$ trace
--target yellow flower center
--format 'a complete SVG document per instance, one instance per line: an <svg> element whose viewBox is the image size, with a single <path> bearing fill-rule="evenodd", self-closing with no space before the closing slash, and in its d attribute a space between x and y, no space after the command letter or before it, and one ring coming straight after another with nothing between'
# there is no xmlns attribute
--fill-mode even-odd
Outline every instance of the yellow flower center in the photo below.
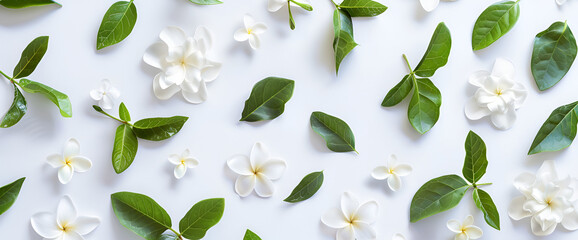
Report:
<svg viewBox="0 0 578 240"><path fill-rule="evenodd" d="M501 96L503 93L503 89L501 88L497 88L495 91L496 95Z"/></svg>
<svg viewBox="0 0 578 240"><path fill-rule="evenodd" d="M394 169L390 168L388 170L389 174L394 174Z"/></svg>
<svg viewBox="0 0 578 240"><path fill-rule="evenodd" d="M466 228L462 226L461 228L461 232L465 234L466 234Z"/></svg>
<svg viewBox="0 0 578 240"><path fill-rule="evenodd" d="M66 225L64 225L60 227L60 229L61 231L66 233L66 232L70 231L70 228Z"/></svg>
<svg viewBox="0 0 578 240"><path fill-rule="evenodd" d="M182 165L186 165L185 162L185 160L183 159L181 159L180 162Z"/></svg>
<svg viewBox="0 0 578 240"><path fill-rule="evenodd" d="M248 28L247 31L248 34L252 34L252 30L253 32L252 28Z"/></svg>
<svg viewBox="0 0 578 240"><path fill-rule="evenodd" d="M71 166L71 160L68 158L65 159L65 164L69 166Z"/></svg>

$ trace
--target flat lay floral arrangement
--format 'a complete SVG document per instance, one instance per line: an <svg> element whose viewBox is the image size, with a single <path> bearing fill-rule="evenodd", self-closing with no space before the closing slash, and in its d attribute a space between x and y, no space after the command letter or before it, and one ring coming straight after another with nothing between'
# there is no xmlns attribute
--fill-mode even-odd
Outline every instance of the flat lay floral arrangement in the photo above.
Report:
<svg viewBox="0 0 578 240"><path fill-rule="evenodd" d="M9 37L1 47L0 67L4 113L0 120L0 222L0 237L10 239L137 239L158 240L197 239L360 239L529 239L539 235L554 239L576 239L578 226L578 183L573 143L578 127L578 100L573 93L577 73L573 66L578 50L571 28L578 20L573 12L577 3L562 1L482 1L478 2L426 0L404 1L345 0L341 1L265 0L248 3L211 0L173 0L165 4L135 0L84 3L46 0L0 0L0 33ZM548 17L531 17L539 9Z"/></svg>

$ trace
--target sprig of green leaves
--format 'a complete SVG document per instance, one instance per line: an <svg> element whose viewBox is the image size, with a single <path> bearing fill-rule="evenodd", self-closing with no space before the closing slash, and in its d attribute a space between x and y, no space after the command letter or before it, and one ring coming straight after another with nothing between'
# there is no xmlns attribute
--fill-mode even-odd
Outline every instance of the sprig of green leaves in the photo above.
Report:
<svg viewBox="0 0 578 240"><path fill-rule="evenodd" d="M292 31L293 30L294 30L296 26L295 27L295 22L292 14L291 5L294 4L298 6L307 11L313 11L313 9L311 5L297 1L298 0L287 0L287 4L289 17L289 25Z"/></svg>

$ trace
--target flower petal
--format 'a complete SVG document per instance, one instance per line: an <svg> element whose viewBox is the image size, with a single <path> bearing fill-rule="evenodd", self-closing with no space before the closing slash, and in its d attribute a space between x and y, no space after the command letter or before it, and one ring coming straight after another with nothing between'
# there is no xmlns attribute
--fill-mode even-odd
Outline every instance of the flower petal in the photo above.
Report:
<svg viewBox="0 0 578 240"><path fill-rule="evenodd" d="M365 203L360 206L357 211L356 216L356 221L359 221L367 224L371 224L375 222L377 219L378 211L379 207L377 202L373 200Z"/></svg>
<svg viewBox="0 0 578 240"><path fill-rule="evenodd" d="M92 166L92 164L91 160L83 156L76 156L69 158L70 163L74 170L74 171L79 172L85 172L89 170Z"/></svg>
<svg viewBox="0 0 578 240"><path fill-rule="evenodd" d="M490 75L490 72L484 70L480 70L480 71L475 72L469 76L469 83L477 87L481 88L485 88L485 83L487 79Z"/></svg>
<svg viewBox="0 0 578 240"><path fill-rule="evenodd" d="M186 167L189 168L193 168L198 166L199 165L199 161L197 159L190 157L183 159Z"/></svg>
<svg viewBox="0 0 578 240"><path fill-rule="evenodd" d="M256 182L256 176L254 175L246 176L242 175L237 178L235 185L235 190L239 196L244 197L248 196L253 190L255 188Z"/></svg>
<svg viewBox="0 0 578 240"><path fill-rule="evenodd" d="M66 164L65 163L62 156L59 154L52 154L47 157L47 163L53 167L53 168L57 168L61 167Z"/></svg>
<svg viewBox="0 0 578 240"><path fill-rule="evenodd" d="M406 240L405 236L399 233L396 233L392 238L392 240Z"/></svg>
<svg viewBox="0 0 578 240"><path fill-rule="evenodd" d="M356 222L354 226L354 231L357 238L358 239L362 240L369 239L376 239L376 231L373 227L366 223L362 222Z"/></svg>
<svg viewBox="0 0 578 240"><path fill-rule="evenodd" d="M80 148L78 140L77 140L74 138L70 138L66 143L64 148L63 155L64 158L67 158L78 155L80 152Z"/></svg>
<svg viewBox="0 0 578 240"><path fill-rule="evenodd" d="M61 226L65 226L74 222L77 218L77 211L71 198L67 195L65 195L60 201L57 208L57 223Z"/></svg>
<svg viewBox="0 0 578 240"><path fill-rule="evenodd" d="M63 234L62 240L84 240L84 239L81 235L74 231L68 231Z"/></svg>
<svg viewBox="0 0 578 240"><path fill-rule="evenodd" d="M514 76L515 76L515 72L514 65L509 61L505 59L501 58L497 58L494 64L493 69L491 75L495 77L499 77L502 81L513 82Z"/></svg>
<svg viewBox="0 0 578 240"><path fill-rule="evenodd" d="M143 61L149 65L151 66L162 70L162 68L168 53L168 46L164 42L160 41L153 44L147 48L143 56Z"/></svg>
<svg viewBox="0 0 578 240"><path fill-rule="evenodd" d="M360 205L359 202L355 196L348 192L344 192L342 195L341 200L341 209L346 218L351 219L353 219L353 216L355 216Z"/></svg>
<svg viewBox="0 0 578 240"><path fill-rule="evenodd" d="M514 179L514 186L519 190L523 188L528 188L532 186L532 185L536 180L536 175L529 173L522 173Z"/></svg>
<svg viewBox="0 0 578 240"><path fill-rule="evenodd" d="M452 219L447 222L447 228L451 231L455 233L461 233L461 226L462 226L460 222Z"/></svg>
<svg viewBox="0 0 578 240"><path fill-rule="evenodd" d="M236 173L242 175L247 175L245 176L253 175L253 169L249 160L250 159L245 156L241 155L236 155L227 161L227 164L230 169Z"/></svg>
<svg viewBox="0 0 578 240"><path fill-rule="evenodd" d="M341 210L337 208L333 208L328 211L322 216L321 221L326 225L331 228L338 229L344 228L350 224L348 220L346 219Z"/></svg>
<svg viewBox="0 0 578 240"><path fill-rule="evenodd" d="M169 26L162 30L160 34L159 35L160 38L169 48L177 46L183 45L187 38L185 33L181 28L172 26Z"/></svg>
<svg viewBox="0 0 578 240"><path fill-rule="evenodd" d="M381 180L387 179L387 178L391 176L391 175L388 168L384 166L379 166L375 168L374 168L371 174L371 175L374 179Z"/></svg>
<svg viewBox="0 0 578 240"><path fill-rule="evenodd" d="M256 142L253 146L251 151L250 158L250 162L253 169L258 169L269 160L269 155L267 147L262 143L260 142Z"/></svg>
<svg viewBox="0 0 578 240"><path fill-rule="evenodd" d="M198 104L204 102L208 97L208 95L206 85L204 82L201 82L198 89L194 89L193 84L189 82L184 82L182 85L182 94L185 99L189 102L194 104Z"/></svg>
<svg viewBox="0 0 578 240"><path fill-rule="evenodd" d="M200 26L196 29L194 36L194 38L200 46L199 47L199 48L205 50L201 52L203 52L211 48L212 46L212 36L210 32L206 27Z"/></svg>
<svg viewBox="0 0 578 240"><path fill-rule="evenodd" d="M389 188L394 191L398 191L401 187L402 184L401 179L398 175L394 174L392 174L391 177L388 178L387 181Z"/></svg>
<svg viewBox="0 0 578 240"><path fill-rule="evenodd" d="M545 182L551 182L556 181L559 179L556 168L555 163L553 160L545 160L542 164L538 171L536 175L537 178L540 179Z"/></svg>
<svg viewBox="0 0 578 240"><path fill-rule="evenodd" d="M507 130L511 128L515 122L517 117L516 116L515 110L513 108L509 107L504 113L500 112L492 112L491 116L491 120L495 127L501 130Z"/></svg>
<svg viewBox="0 0 578 240"><path fill-rule="evenodd" d="M556 3L559 5L564 5L562 4L566 3L567 0L556 0Z"/></svg>
<svg viewBox="0 0 578 240"><path fill-rule="evenodd" d="M170 154L168 158L169 162L175 165L177 165L181 164L181 156L180 156L176 154Z"/></svg>
<svg viewBox="0 0 578 240"><path fill-rule="evenodd" d="M286 163L284 160L278 159L271 159L263 164L260 168L260 173L264 175L271 180L276 180L280 178L283 174L286 168Z"/></svg>
<svg viewBox="0 0 578 240"><path fill-rule="evenodd" d="M205 61L205 66L201 71L201 77L206 83L211 82L217 78L220 73L220 72L222 65L220 62L218 62L207 59Z"/></svg>
<svg viewBox="0 0 578 240"><path fill-rule="evenodd" d="M566 214L561 222L562 226L568 230L573 231L578 229L578 212L575 208L572 212Z"/></svg>
<svg viewBox="0 0 578 240"><path fill-rule="evenodd" d="M163 89L160 85L161 79L165 78L164 74L160 73L155 76L155 77L153 81L153 90L154 94L157 98L161 100L165 100L170 98L182 89L179 87L175 85L171 85L167 88Z"/></svg>
<svg viewBox="0 0 578 240"><path fill-rule="evenodd" d="M271 197L273 194L275 189L273 184L271 180L264 175L260 173L258 173L256 177L255 191L259 196L264 197Z"/></svg>
<svg viewBox="0 0 578 240"><path fill-rule="evenodd" d="M454 240L469 240L469 237L467 236L468 235L462 232L458 233L455 237Z"/></svg>
<svg viewBox="0 0 578 240"><path fill-rule="evenodd" d="M175 178L180 179L185 175L187 168L185 165L181 164L180 164L176 166L175 165L174 174Z"/></svg>
<svg viewBox="0 0 578 240"><path fill-rule="evenodd" d="M234 39L237 41L241 42L246 41L249 39L249 34L245 28L242 28L235 31L234 35Z"/></svg>
<svg viewBox="0 0 578 240"><path fill-rule="evenodd" d="M257 23L250 29L252 29L252 33L257 34L261 34L265 32L268 28L264 23Z"/></svg>
<svg viewBox="0 0 578 240"><path fill-rule="evenodd" d="M260 41L257 35L251 34L249 36L249 43L252 49L257 50L260 46Z"/></svg>
<svg viewBox="0 0 578 240"><path fill-rule="evenodd" d="M526 202L526 197L522 196L521 196L514 198L511 202L508 209L508 213L511 219L518 220L528 217L532 216L532 214L530 211L526 211L523 207L525 202Z"/></svg>
<svg viewBox="0 0 578 240"><path fill-rule="evenodd" d="M471 225L470 224L467 228L466 226L465 232L471 240L472 239L477 239L482 237L483 233L483 232L479 227Z"/></svg>
<svg viewBox="0 0 578 240"><path fill-rule="evenodd" d="M93 100L98 101L102 99L103 95L101 90L99 89L94 89L90 91L90 96Z"/></svg>
<svg viewBox="0 0 578 240"><path fill-rule="evenodd" d="M288 4L284 1L273 0L269 0L268 3L268 11L271 12L275 12L277 11L285 5Z"/></svg>
<svg viewBox="0 0 578 240"><path fill-rule="evenodd" d="M160 85L164 90L174 84L179 85L185 80L186 76L186 72L185 67L181 64L175 64L168 66L164 72L165 76L162 80L163 81L159 81Z"/></svg>
<svg viewBox="0 0 578 240"><path fill-rule="evenodd" d="M58 171L58 177L59 181L63 184L67 184L71 179L74 171L72 167L68 165L63 165L65 166L60 167Z"/></svg>
<svg viewBox="0 0 578 240"><path fill-rule="evenodd" d="M425 11L430 12L434 10L438 6L439 2L439 0L420 0L420 2L422 6Z"/></svg>
<svg viewBox="0 0 578 240"><path fill-rule="evenodd" d="M62 233L56 221L56 217L53 214L45 212L41 212L33 215L30 220L32 227L36 233L44 238L51 239L58 237Z"/></svg>
<svg viewBox="0 0 578 240"><path fill-rule="evenodd" d="M250 29L255 25L255 21L253 17L251 15L247 14L245 14L243 19L244 25L246 29Z"/></svg>
<svg viewBox="0 0 578 240"><path fill-rule="evenodd" d="M113 108L113 102L111 98L107 95L104 95L100 101L99 102L99 106L104 109L106 109L108 110Z"/></svg>
<svg viewBox="0 0 578 240"><path fill-rule="evenodd" d="M354 230L352 226L350 225L347 226L338 230L336 236L336 240L356 240L356 238Z"/></svg>
<svg viewBox="0 0 578 240"><path fill-rule="evenodd" d="M410 174L412 172L413 168L409 164L401 163L396 166L394 170L395 174L399 176L406 176Z"/></svg>
<svg viewBox="0 0 578 240"><path fill-rule="evenodd" d="M558 224L549 224L545 222L539 222L537 218L536 217L532 217L531 222L531 228L534 235L539 236L546 236L552 234L555 229L557 225Z"/></svg>
<svg viewBox="0 0 578 240"><path fill-rule="evenodd" d="M472 120L476 120L481 119L481 118L491 114L490 110L486 107L482 107L478 102L476 97L471 97L467 102L465 106L465 114L468 119Z"/></svg>
<svg viewBox="0 0 578 240"><path fill-rule="evenodd" d="M461 224L464 226L468 226L473 225L474 221L474 219L472 215L468 215L468 217L467 215L463 223Z"/></svg>
<svg viewBox="0 0 578 240"><path fill-rule="evenodd" d="M96 217L80 216L76 219L75 224L75 230L78 234L83 235L84 235L88 234L94 230L100 225L100 219Z"/></svg>

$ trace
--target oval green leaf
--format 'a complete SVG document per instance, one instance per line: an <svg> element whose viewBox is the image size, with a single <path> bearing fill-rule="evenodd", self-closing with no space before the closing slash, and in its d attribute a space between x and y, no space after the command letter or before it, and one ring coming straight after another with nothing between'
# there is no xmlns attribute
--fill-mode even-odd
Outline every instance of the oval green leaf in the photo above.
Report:
<svg viewBox="0 0 578 240"><path fill-rule="evenodd" d="M486 146L484 142L477 134L472 131L470 131L467 137L465 144L466 155L462 172L463 176L471 183L476 183L486 172L487 167L488 163L486 156Z"/></svg>
<svg viewBox="0 0 578 240"><path fill-rule="evenodd" d="M395 86L388 92L381 105L385 107L391 107L396 105L402 101L404 99L405 99L410 92L413 87L413 81L409 74L408 74Z"/></svg>
<svg viewBox="0 0 578 240"><path fill-rule="evenodd" d="M245 102L245 104L240 121L245 121L252 122L266 120L271 120L281 115L284 111L285 104L291 99L293 93L295 82L289 79L274 77L268 77L255 84L248 99Z"/></svg>
<svg viewBox="0 0 578 240"><path fill-rule="evenodd" d="M349 126L342 120L336 117L326 114L322 112L313 112L310 118L310 123L313 130L321 136L323 137L326 142L327 147L331 150L335 152L346 152L355 151L355 141L353 133Z"/></svg>
<svg viewBox="0 0 578 240"><path fill-rule="evenodd" d="M424 55L418 64L414 72L417 75L423 77L429 77L433 76L437 69L447 64L451 48L452 41L450 32L445 23L441 22L437 26L431 39L427 49Z"/></svg>
<svg viewBox="0 0 578 240"><path fill-rule="evenodd" d="M53 102L60 110L60 114L64 117L72 117L72 108L71 103L67 95L52 88L41 83L32 81L27 79L21 79L19 83L23 90L30 93L39 93L43 95Z"/></svg>
<svg viewBox="0 0 578 240"><path fill-rule="evenodd" d="M122 102L119 107L119 115L120 119L127 122L131 121L130 113L129 112L127 108L123 102Z"/></svg>
<svg viewBox="0 0 578 240"><path fill-rule="evenodd" d="M184 124L188 119L188 117L180 116L173 116L175 117L161 118L149 118L140 120L134 123L134 128L133 129L137 137L148 140L155 141L159 141L167 139L178 133Z"/></svg>
<svg viewBox="0 0 578 240"><path fill-rule="evenodd" d="M164 232L172 226L171 220L168 214L159 204L149 197L141 194L128 192L119 192L111 195L111 199L112 207L116 216L122 225L140 236L148 240L158 240Z"/></svg>
<svg viewBox="0 0 578 240"><path fill-rule="evenodd" d="M542 152L551 152L560 150L570 146L575 137L577 132L578 116L577 108L578 102L572 103L556 108L551 114L541 127L535 137L528 153L530 155Z"/></svg>
<svg viewBox="0 0 578 240"><path fill-rule="evenodd" d="M348 54L352 50L358 45L354 40L352 20L348 13L342 10L336 9L334 12L333 20L334 30L334 35L333 46L335 58L335 62L336 74L338 73L340 65L342 61Z"/></svg>
<svg viewBox="0 0 578 240"><path fill-rule="evenodd" d="M243 240L262 240L258 235L251 231L252 230L247 229L245 234Z"/></svg>
<svg viewBox="0 0 578 240"><path fill-rule="evenodd" d="M8 111L2 119L0 123L0 127L3 128L7 128L12 126L19 122L21 119L25 114L27 110L26 103L26 101L24 97L18 88L14 83L14 99L12 104Z"/></svg>
<svg viewBox="0 0 578 240"><path fill-rule="evenodd" d="M18 63L14 68L13 75L14 79L18 79L20 78L29 76L35 69L47 51L49 38L48 36L42 36L35 39L31 42L28 45L23 51L20 59Z"/></svg>
<svg viewBox="0 0 578 240"><path fill-rule="evenodd" d="M200 5L212 5L221 4L224 2L217 0L189 0L190 2Z"/></svg>
<svg viewBox="0 0 578 240"><path fill-rule="evenodd" d="M17 9L22 8L37 6L41 6L45 5L54 4L60 5L60 4L52 0L0 0L0 5L1 5L7 8Z"/></svg>
<svg viewBox="0 0 578 240"><path fill-rule="evenodd" d="M97 38L97 50L116 44L128 37L135 25L137 18L137 12L136 7L132 1L129 2L125 1L118 1L111 6L107 11L104 16L98 31Z"/></svg>
<svg viewBox="0 0 578 240"><path fill-rule="evenodd" d="M195 204L187 213L179 223L179 230L184 237L188 239L193 240L202 239L206 234L208 230L219 222L223 215L225 206L225 200L222 198L216 198L210 199L203 200Z"/></svg>
<svg viewBox="0 0 578 240"><path fill-rule="evenodd" d="M306 200L310 198L319 190L323 183L324 175L322 171L316 172L311 173L304 177L291 193L284 201L287 202L294 203Z"/></svg>
<svg viewBox="0 0 578 240"><path fill-rule="evenodd" d="M483 212L485 220L490 226L500 231L500 223L499 214L495 205L492 199L488 193L480 189L475 189L473 193L473 198L476 205L479 209Z"/></svg>
<svg viewBox="0 0 578 240"><path fill-rule="evenodd" d="M520 15L519 0L515 1L504 1L493 4L484 10L475 23L472 35L472 48L474 51L488 47L509 31L514 27Z"/></svg>
<svg viewBox="0 0 578 240"><path fill-rule="evenodd" d="M25 180L25 176L11 183L0 188L0 215L1 215L5 212L13 205L17 198L20 192L22 185Z"/></svg>
<svg viewBox="0 0 578 240"><path fill-rule="evenodd" d="M414 92L408 107L408 118L413 128L421 134L423 134L430 130L436 123L439 119L441 103L442 103L441 94L439 90L428 78L420 78L416 79L413 77L415 79L414 86Z"/></svg>
<svg viewBox="0 0 578 240"><path fill-rule="evenodd" d="M345 11L352 17L371 17L379 15L386 11L387 7L380 3L375 1L369 0L345 0L339 4L339 8Z"/></svg>
<svg viewBox="0 0 578 240"><path fill-rule="evenodd" d="M431 180L426 183L417 191L412 200L410 208L410 222L416 222L425 218L450 209L456 206L462 199L469 187L468 183L460 177L456 175L446 175Z"/></svg>
<svg viewBox="0 0 578 240"><path fill-rule="evenodd" d="M125 124L121 124L116 130L114 143L112 157L112 164L115 171L118 175L124 171L131 165L135 158L138 148L138 142L137 137L131 127Z"/></svg>

